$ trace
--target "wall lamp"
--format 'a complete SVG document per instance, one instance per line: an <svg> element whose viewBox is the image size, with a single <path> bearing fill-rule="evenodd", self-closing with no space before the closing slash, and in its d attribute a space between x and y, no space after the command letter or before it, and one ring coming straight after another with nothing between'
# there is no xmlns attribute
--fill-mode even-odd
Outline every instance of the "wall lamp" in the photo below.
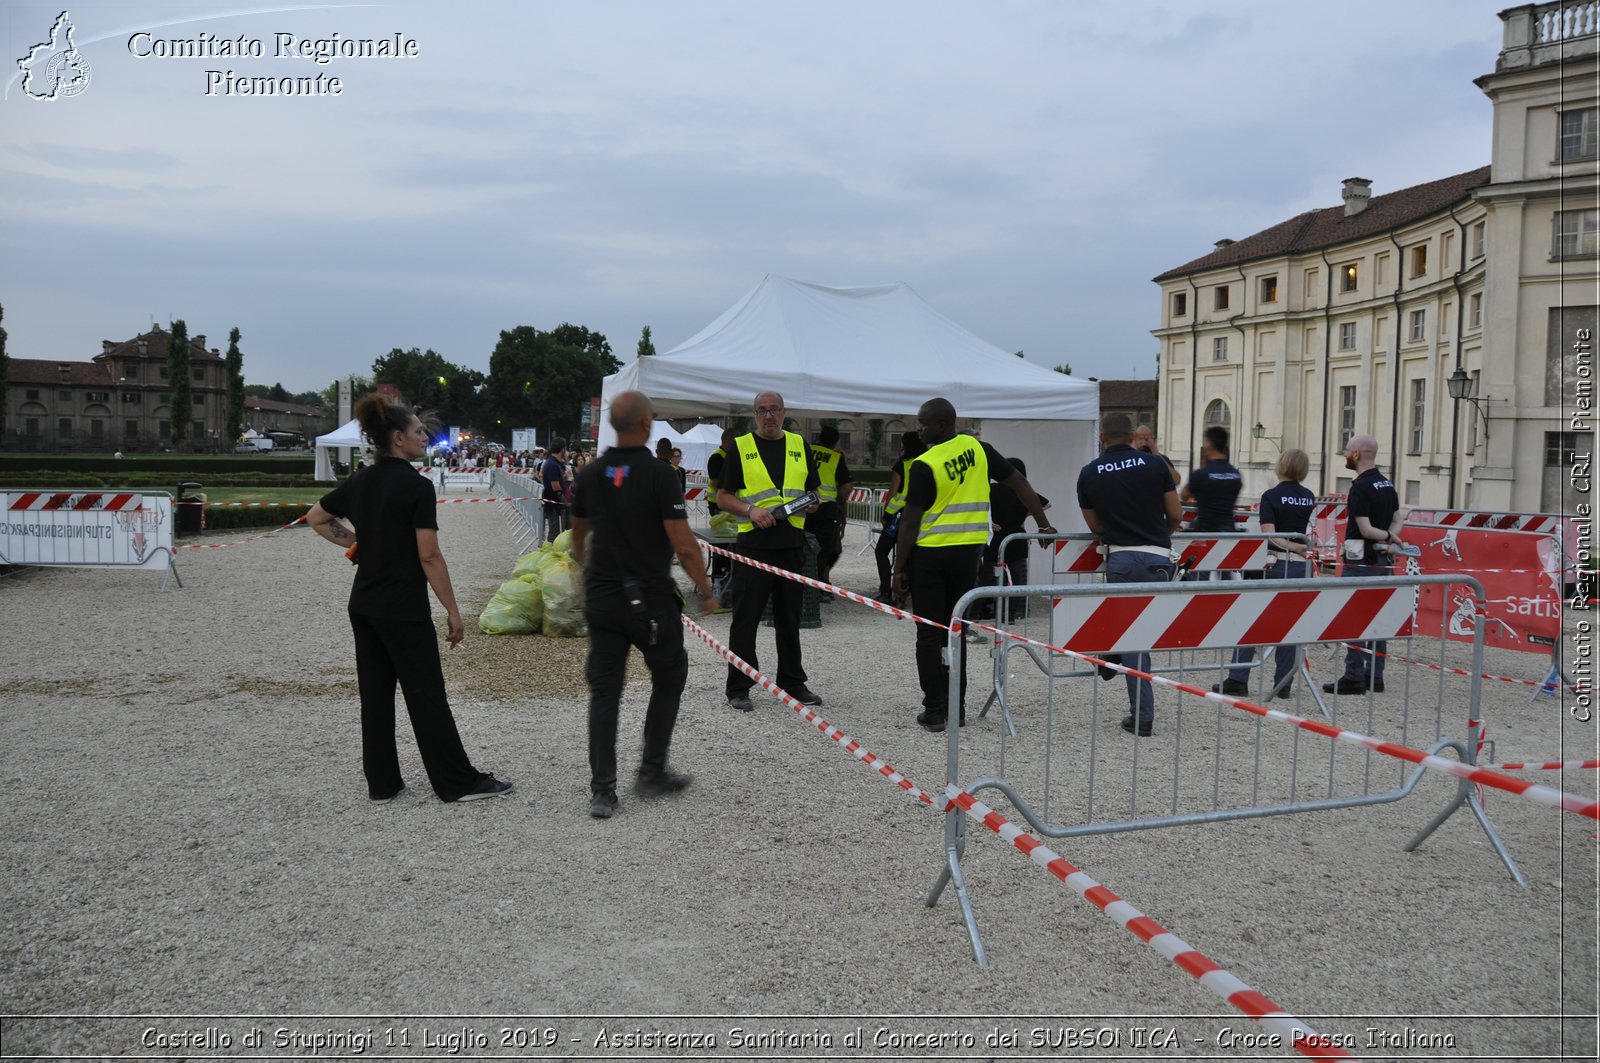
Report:
<svg viewBox="0 0 1600 1063"><path fill-rule="evenodd" d="M1274 443L1275 448L1281 450L1279 437L1271 437L1267 435L1267 430L1263 424L1258 421L1254 425L1251 430L1252 437L1257 440L1267 440Z"/></svg>
<svg viewBox="0 0 1600 1063"><path fill-rule="evenodd" d="M1485 443L1490 438L1488 417L1476 395L1478 384L1477 380L1469 375L1458 365L1446 382L1447 390L1450 397L1457 402L1464 400L1471 403L1483 420Z"/></svg>

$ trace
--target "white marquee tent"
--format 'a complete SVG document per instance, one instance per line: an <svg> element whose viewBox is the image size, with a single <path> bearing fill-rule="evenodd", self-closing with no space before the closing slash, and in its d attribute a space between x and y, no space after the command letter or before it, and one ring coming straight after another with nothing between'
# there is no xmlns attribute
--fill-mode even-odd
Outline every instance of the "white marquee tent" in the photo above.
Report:
<svg viewBox="0 0 1600 1063"><path fill-rule="evenodd" d="M338 448L351 448L364 449L369 445L361 432L358 421L351 420L336 430L316 438L314 443L315 459L315 478L320 481L335 479L331 450Z"/></svg>
<svg viewBox="0 0 1600 1063"><path fill-rule="evenodd" d="M1097 453L1098 385L1034 365L977 337L937 312L906 284L833 288L770 275L698 334L668 352L638 359L603 381L600 443L603 448L616 438L604 416L613 395L631 389L650 396L658 417L749 417L755 393L772 389L782 394L792 416L854 417L896 416L909 419L926 399L948 397L962 418L978 422L983 439L1008 456L1027 458L1030 482L1052 499L1054 524L1062 530L1083 527L1074 496L1077 470Z"/></svg>

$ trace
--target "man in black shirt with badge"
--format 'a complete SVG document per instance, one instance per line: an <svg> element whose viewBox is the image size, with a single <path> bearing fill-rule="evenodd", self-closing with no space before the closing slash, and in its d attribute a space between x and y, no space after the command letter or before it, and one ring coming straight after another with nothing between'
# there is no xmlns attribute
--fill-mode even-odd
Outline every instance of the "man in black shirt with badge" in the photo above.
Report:
<svg viewBox="0 0 1600 1063"><path fill-rule="evenodd" d="M805 516L818 508L815 504L787 517L778 515L777 509L818 488L819 476L813 456L800 435L784 430L785 403L779 394L767 390L754 399L756 431L736 437L718 478L717 505L737 518L739 554L797 574L802 570L805 550ZM820 706L823 700L808 689L802 659L799 626L803 586L794 580L736 561L734 575L734 604L729 637L729 651L759 671L756 653L757 630L768 599L772 600L777 656L776 684L802 704ZM730 663L725 686L728 704L741 711L753 711L749 692L755 681Z"/></svg>
<svg viewBox="0 0 1600 1063"><path fill-rule="evenodd" d="M592 795L590 815L608 819L616 809L616 742L618 711L629 647L638 647L651 674L651 692L645 717L643 753L634 792L647 797L680 792L690 783L690 776L668 770L667 755L688 670L681 618L683 604L669 566L674 553L701 595L701 613L713 612L717 606L697 542L689 530L682 492L674 468L654 458L646 446L653 423L653 406L644 394L630 390L613 399L609 415L619 442L583 468L577 479L572 510L572 558L585 568L585 612L590 642L586 673L590 694L588 721ZM592 545L585 541L592 527Z"/></svg>
<svg viewBox="0 0 1600 1063"><path fill-rule="evenodd" d="M1232 532L1236 530L1232 509L1242 489L1242 476L1229 462L1229 432L1218 424L1204 430L1200 453L1203 464L1192 472L1182 492L1181 501L1197 506L1197 514L1191 530L1198 532Z"/></svg>
<svg viewBox="0 0 1600 1063"><path fill-rule="evenodd" d="M1132 431L1131 419L1124 413L1108 413L1102 418L1100 437L1103 450L1100 456L1082 468L1077 483L1078 501L1088 528L1101 539L1106 551L1106 584L1171 581L1174 566L1171 551L1171 534L1181 523L1181 510L1170 473L1158 456L1135 450L1129 442ZM1154 714L1153 690L1149 681L1126 675L1131 714L1122 721L1123 729L1143 737L1152 733ZM1135 670L1149 672L1149 653L1105 656ZM1116 672L1102 668L1102 678L1111 679Z"/></svg>
<svg viewBox="0 0 1600 1063"><path fill-rule="evenodd" d="M1403 525L1398 494L1391 480L1382 474L1376 465L1377 441L1372 435L1358 435L1349 440L1344 453L1346 468L1358 473L1348 492L1346 529L1344 538L1342 577L1359 578L1381 577L1392 574L1392 553ZM1323 684L1325 693L1358 694L1368 691L1383 692L1386 640L1363 644L1347 649L1344 674L1338 681Z"/></svg>

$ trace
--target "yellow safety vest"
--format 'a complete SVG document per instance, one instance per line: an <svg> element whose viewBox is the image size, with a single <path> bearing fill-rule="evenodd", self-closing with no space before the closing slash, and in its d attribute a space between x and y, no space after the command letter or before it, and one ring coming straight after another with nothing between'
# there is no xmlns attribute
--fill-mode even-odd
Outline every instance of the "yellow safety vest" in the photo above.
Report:
<svg viewBox="0 0 1600 1063"><path fill-rule="evenodd" d="M838 500L839 494L837 479L839 464L842 455L840 451L817 444L812 444L810 448L817 464L819 475L818 496L825 502Z"/></svg>
<svg viewBox="0 0 1600 1063"><path fill-rule="evenodd" d="M710 461L709 457L707 462L708 468L706 473L707 477L707 487L709 499L714 503L717 490L717 480L710 475L709 470ZM713 451L711 457L721 456L726 458L726 451L720 446Z"/></svg>
<svg viewBox="0 0 1600 1063"><path fill-rule="evenodd" d="M910 459L903 459L900 463L900 484L898 489L885 503L885 516L891 516L900 511L905 504L910 470Z"/></svg>
<svg viewBox="0 0 1600 1063"><path fill-rule="evenodd" d="M805 456L806 444L798 434L785 432L785 461L784 482L781 489L774 485L756 444L753 432L737 438L735 445L741 460L743 484L736 497L747 504L772 509L804 494L807 471ZM737 531L742 533L754 530L754 524L746 517L738 522ZM793 527L803 529L806 520L802 513L787 518Z"/></svg>
<svg viewBox="0 0 1600 1063"><path fill-rule="evenodd" d="M980 442L970 435L958 434L951 439L930 448L914 461L929 466L936 488L935 500L923 515L916 541L916 546L941 547L987 543L991 533L989 498L990 490L986 455Z"/></svg>

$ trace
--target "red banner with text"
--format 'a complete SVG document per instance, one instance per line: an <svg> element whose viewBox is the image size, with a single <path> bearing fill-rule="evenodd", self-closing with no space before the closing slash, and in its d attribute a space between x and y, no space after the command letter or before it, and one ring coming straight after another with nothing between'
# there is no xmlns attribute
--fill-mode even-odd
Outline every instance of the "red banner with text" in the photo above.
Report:
<svg viewBox="0 0 1600 1063"><path fill-rule="evenodd" d="M1563 600L1560 564L1560 545L1552 534L1408 523L1402 536L1407 544L1421 548L1420 556L1405 558L1405 565L1396 567L1396 574L1459 574L1476 578L1484 587L1485 646L1548 655L1561 634ZM1476 608L1466 587L1431 586L1420 589L1419 627L1443 624L1450 639L1471 642Z"/></svg>

